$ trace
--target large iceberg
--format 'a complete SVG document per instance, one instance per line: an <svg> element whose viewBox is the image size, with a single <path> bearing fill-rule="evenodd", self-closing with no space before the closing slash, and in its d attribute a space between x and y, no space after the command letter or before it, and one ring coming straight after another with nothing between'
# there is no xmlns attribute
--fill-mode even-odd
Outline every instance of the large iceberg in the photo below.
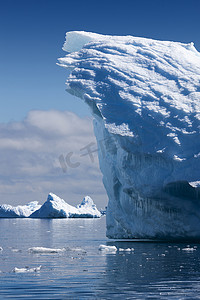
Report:
<svg viewBox="0 0 200 300"><path fill-rule="evenodd" d="M107 211L107 236L111 238L142 238L165 239L200 238L200 101L200 54L195 48L193 43L185 44L177 42L163 41L127 36L107 36L91 33L74 31L67 33L63 48L67 53L66 57L60 58L58 64L72 71L66 82L68 92L83 99L89 106L94 116L94 129L98 144L98 150L100 166L103 176L103 180L109 199Z"/></svg>
<svg viewBox="0 0 200 300"><path fill-rule="evenodd" d="M101 217L101 214L96 207L96 206L93 201L89 196L84 197L84 198L81 204L75 207L70 205L64 201L64 200L52 193L51 192L48 196L47 200L41 207L41 208L34 212L30 217L33 218L97 218Z"/></svg>

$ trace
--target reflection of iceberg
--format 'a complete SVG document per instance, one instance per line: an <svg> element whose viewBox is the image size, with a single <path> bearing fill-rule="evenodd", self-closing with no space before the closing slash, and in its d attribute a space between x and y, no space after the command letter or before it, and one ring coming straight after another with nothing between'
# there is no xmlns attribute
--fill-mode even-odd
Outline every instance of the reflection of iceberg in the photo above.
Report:
<svg viewBox="0 0 200 300"><path fill-rule="evenodd" d="M26 205L21 205L14 207L10 205L6 204L0 205L0 218L20 218L29 217L34 211L38 210L41 206L40 204L39 206L37 201L33 201Z"/></svg>
<svg viewBox="0 0 200 300"><path fill-rule="evenodd" d="M90 106L94 116L94 128L98 143L100 167L103 174L103 181L109 197L109 202L107 212L107 236L113 238L200 238L200 193L199 189L200 177L200 140L199 136L200 120L200 55L192 43L186 44L131 37L105 36L91 33L79 32L69 32L66 36L66 40L63 49L68 52L67 56L59 59L60 65L72 71L67 81L67 91L81 98Z"/></svg>
<svg viewBox="0 0 200 300"><path fill-rule="evenodd" d="M101 217L101 214L96 207L92 199L88 195L84 198L81 204L76 207L74 207L68 204L62 199L51 192L48 196L47 200L42 206L38 204L37 200L26 205L14 207L10 205L5 204L0 206L0 218L14 218L19 217L26 218L24 217L37 218L97 218Z"/></svg>
<svg viewBox="0 0 200 300"><path fill-rule="evenodd" d="M47 201L42 205L40 209L34 212L30 217L33 218L97 218L101 216L101 213L97 210L96 206L93 201L89 196L86 196L83 200L81 204L76 207L72 206L67 203L62 199L52 193L51 192L48 196Z"/></svg>

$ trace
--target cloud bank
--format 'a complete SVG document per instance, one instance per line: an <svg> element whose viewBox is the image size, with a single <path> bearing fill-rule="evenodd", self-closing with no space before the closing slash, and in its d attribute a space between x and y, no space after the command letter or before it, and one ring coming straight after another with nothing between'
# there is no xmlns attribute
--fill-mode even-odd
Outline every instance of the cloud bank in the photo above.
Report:
<svg viewBox="0 0 200 300"><path fill-rule="evenodd" d="M92 119L88 118L81 118L71 112L67 111L62 112L53 110L49 111L42 111L30 111L26 118L22 122L0 123L0 192L1 193L0 204L6 203L11 204L24 204L30 201L38 200L41 204L45 201L48 193L53 192L73 205L78 204L85 195L90 195L93 199L99 208L105 206L107 202L107 197L102 182L102 177L99 170L97 154L97 146L93 131Z"/></svg>

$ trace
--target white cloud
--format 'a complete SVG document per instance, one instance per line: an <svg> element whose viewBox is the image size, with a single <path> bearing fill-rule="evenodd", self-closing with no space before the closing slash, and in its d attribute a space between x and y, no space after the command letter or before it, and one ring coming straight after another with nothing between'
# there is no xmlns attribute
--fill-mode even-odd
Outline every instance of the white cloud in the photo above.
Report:
<svg viewBox="0 0 200 300"><path fill-rule="evenodd" d="M21 122L16 122L0 124L0 192L1 196L0 200L0 204L6 203L13 204L23 204L33 200L38 200L41 204L45 201L48 193L53 192L64 199L71 204L78 204L87 193L92 197L99 208L104 207L107 203L107 197L102 182L102 178L98 164L97 151L94 151L91 158L87 153L87 149L80 150L89 145L93 151L97 149L96 141L93 132L92 120L89 118L81 118L73 113L67 111L63 112L53 111L30 111L26 119Z"/></svg>

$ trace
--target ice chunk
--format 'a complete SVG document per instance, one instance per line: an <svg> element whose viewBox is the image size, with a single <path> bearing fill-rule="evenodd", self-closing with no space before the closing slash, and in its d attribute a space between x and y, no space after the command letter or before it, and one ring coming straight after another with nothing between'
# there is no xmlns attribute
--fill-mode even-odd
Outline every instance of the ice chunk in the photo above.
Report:
<svg viewBox="0 0 200 300"><path fill-rule="evenodd" d="M60 253L66 251L66 249L64 248L54 248L38 247L31 247L33 248L29 248L28 251L31 253L37 254L40 253L49 254Z"/></svg>
<svg viewBox="0 0 200 300"><path fill-rule="evenodd" d="M187 248L183 248L182 251L186 251L191 252L196 251L196 248L188 247Z"/></svg>
<svg viewBox="0 0 200 300"><path fill-rule="evenodd" d="M4 248L0 247L0 251L3 251L3 249Z"/></svg>
<svg viewBox="0 0 200 300"><path fill-rule="evenodd" d="M101 217L101 213L97 210L96 206L93 201L89 196L86 196L83 200L81 204L76 207L72 206L67 203L62 199L52 193L51 192L48 196L47 201L42 205L40 209L34 212L30 217L33 218L97 218Z"/></svg>
<svg viewBox="0 0 200 300"><path fill-rule="evenodd" d="M103 180L109 199L108 209L106 214L107 224L107 237L114 238L186 239L200 238L200 187L188 183L200 182L200 137L200 55L192 43L186 44L177 42L163 41L127 36L122 37L98 35L81 31L67 33L64 48L68 53L65 57L59 59L60 65L72 71L66 83L66 88L68 92L81 98L89 105L94 116L94 129L98 144L98 149L100 168L103 174Z"/></svg>
<svg viewBox="0 0 200 300"><path fill-rule="evenodd" d="M125 252L123 251L128 252L133 252L134 250L134 248L119 248L119 250L118 248L119 252Z"/></svg>
<svg viewBox="0 0 200 300"><path fill-rule="evenodd" d="M101 244L100 246L99 244L99 251L108 252L116 253L115 252L117 251L117 247L115 246L109 246Z"/></svg>
<svg viewBox="0 0 200 300"><path fill-rule="evenodd" d="M0 205L0 218L15 218L22 217L20 218L28 217L35 211L39 209L42 206L38 204L38 201L34 201L32 202L31 202L26 205L20 205L15 207L7 204Z"/></svg>
<svg viewBox="0 0 200 300"><path fill-rule="evenodd" d="M15 267L12 272L17 273L29 273L38 272L40 271L42 266L38 266L40 267L31 268L27 267L23 268L19 268Z"/></svg>

